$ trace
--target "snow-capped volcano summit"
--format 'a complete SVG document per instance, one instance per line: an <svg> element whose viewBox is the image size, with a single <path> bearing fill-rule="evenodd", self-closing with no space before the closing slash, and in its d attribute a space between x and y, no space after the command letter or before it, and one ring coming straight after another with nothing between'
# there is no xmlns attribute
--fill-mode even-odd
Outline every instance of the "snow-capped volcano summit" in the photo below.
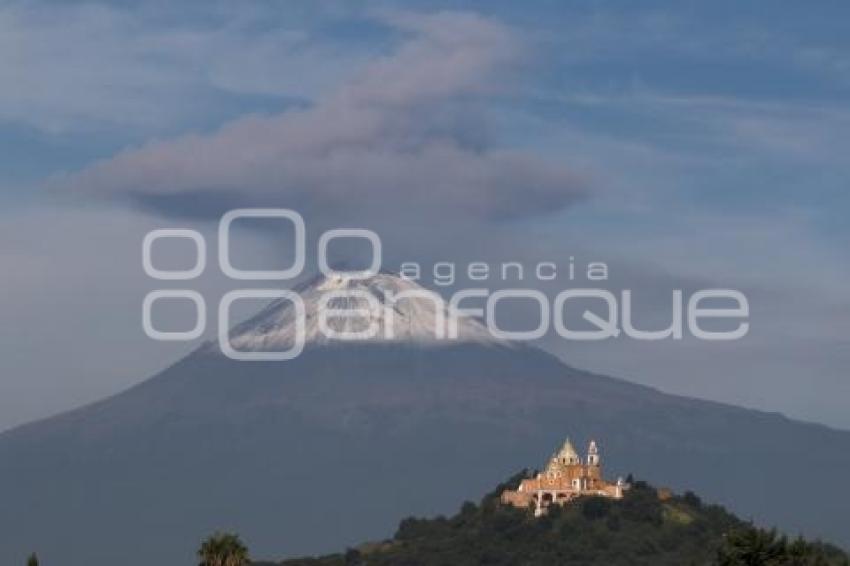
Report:
<svg viewBox="0 0 850 566"><path fill-rule="evenodd" d="M411 280L392 273L382 272L365 278L358 278L345 273L318 276L294 288L303 307L303 315L292 298L279 298L248 320L235 326L230 332L230 342L233 349L244 352L261 351L280 351L291 347L298 333L302 331L305 345L314 345L340 341L355 342L399 342L429 345L457 343L507 344L492 335L480 320L463 314L449 304L443 297ZM303 320L303 330L298 328Z"/></svg>

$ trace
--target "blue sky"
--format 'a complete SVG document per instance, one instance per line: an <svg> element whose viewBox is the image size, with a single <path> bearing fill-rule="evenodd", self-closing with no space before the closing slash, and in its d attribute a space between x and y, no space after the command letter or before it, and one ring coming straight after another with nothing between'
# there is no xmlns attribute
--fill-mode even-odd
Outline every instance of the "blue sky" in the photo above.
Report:
<svg viewBox="0 0 850 566"><path fill-rule="evenodd" d="M140 240L149 228L190 224L208 233L220 208L231 203L304 205L315 227L354 223L374 228L395 244L392 257L505 260L573 256L608 261L624 285L645 291L710 284L746 289L753 304L753 331L746 341L717 350L698 344L650 347L618 342L591 347L546 343L566 360L676 392L768 409L848 428L850 304L846 292L850 238L847 147L850 143L850 39L845 31L850 6L842 2L808 5L796 2L618 2L297 2L83 3L10 1L0 6L0 252L4 269L0 307L8 321L0 344L0 428L106 395L143 378L185 350L146 342L139 328L137 308L148 285L137 265ZM423 228L437 224L441 237L429 238ZM275 253L261 241L256 242L256 255ZM59 353L54 361L38 354L46 347ZM227 282L209 281L213 293ZM104 354L88 355L93 344Z"/></svg>

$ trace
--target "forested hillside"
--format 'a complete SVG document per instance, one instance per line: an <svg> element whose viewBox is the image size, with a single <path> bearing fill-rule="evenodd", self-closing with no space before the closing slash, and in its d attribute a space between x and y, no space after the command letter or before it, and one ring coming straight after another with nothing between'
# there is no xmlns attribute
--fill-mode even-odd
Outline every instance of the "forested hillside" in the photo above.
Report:
<svg viewBox="0 0 850 566"><path fill-rule="evenodd" d="M847 555L836 547L822 543L789 538L778 533L757 528L733 515L720 506L705 504L693 493L659 499L657 489L638 481L622 501L594 497L583 498L563 508L555 507L544 517L534 518L530 512L501 505L497 496L506 486L517 483L517 476L484 498L480 504L464 503L459 512L451 518L404 519L392 540L364 545L339 554L316 558L292 559L279 563L285 566L372 566L557 565L566 564L611 566L642 565L652 566L711 565L723 566L752 565L785 566L850 565Z"/></svg>

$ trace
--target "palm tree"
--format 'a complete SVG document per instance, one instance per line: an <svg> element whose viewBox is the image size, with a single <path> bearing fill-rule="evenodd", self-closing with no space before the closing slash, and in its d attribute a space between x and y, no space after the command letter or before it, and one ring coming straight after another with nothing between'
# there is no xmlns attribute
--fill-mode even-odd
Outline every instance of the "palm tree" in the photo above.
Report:
<svg viewBox="0 0 850 566"><path fill-rule="evenodd" d="M27 561L27 566L39 566L39 561L37 555L33 552L29 557Z"/></svg>
<svg viewBox="0 0 850 566"><path fill-rule="evenodd" d="M247 547L243 544L238 535L230 533L223 533L217 532L204 541L198 551L198 556L201 561L200 566L247 566L249 560Z"/></svg>

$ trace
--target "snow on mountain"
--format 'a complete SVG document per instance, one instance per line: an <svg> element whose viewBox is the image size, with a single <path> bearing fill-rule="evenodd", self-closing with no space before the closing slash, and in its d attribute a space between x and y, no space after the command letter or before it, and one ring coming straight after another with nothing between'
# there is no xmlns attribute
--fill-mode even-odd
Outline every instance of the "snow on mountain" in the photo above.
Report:
<svg viewBox="0 0 850 566"><path fill-rule="evenodd" d="M304 340L307 345L325 344L338 341L357 342L398 342L431 345L468 342L489 345L507 345L505 341L493 337L484 324L476 318L460 313L438 294L423 287L414 281L394 274L382 272L366 278L355 278L342 273L318 277L293 289L299 295L304 306ZM238 351L278 351L290 348L296 335L298 310L290 299L282 298L274 301L256 315L233 328L230 333L231 346Z"/></svg>

